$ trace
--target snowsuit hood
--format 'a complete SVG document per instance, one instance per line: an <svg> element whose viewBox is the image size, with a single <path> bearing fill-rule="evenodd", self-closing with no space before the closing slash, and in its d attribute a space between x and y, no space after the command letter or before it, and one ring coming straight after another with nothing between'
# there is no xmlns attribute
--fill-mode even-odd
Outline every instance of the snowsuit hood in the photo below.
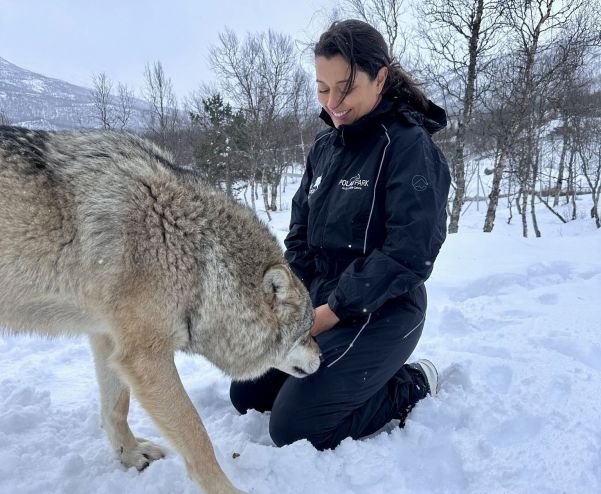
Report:
<svg viewBox="0 0 601 494"><path fill-rule="evenodd" d="M415 110L408 100L402 100L397 97L391 99L384 97L377 107L371 112L348 125L342 125L337 130L343 135L355 135L365 131L382 121L395 117L410 124L422 126L432 136L446 127L447 123L446 111L428 99L428 109L426 113ZM330 127L335 128L334 124L330 116L325 109L321 109L320 118Z"/></svg>

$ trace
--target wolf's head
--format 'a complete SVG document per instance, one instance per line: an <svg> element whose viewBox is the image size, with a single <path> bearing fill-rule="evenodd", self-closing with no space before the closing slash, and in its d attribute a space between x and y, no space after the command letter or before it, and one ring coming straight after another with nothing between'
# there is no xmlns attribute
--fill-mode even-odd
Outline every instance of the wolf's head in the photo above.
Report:
<svg viewBox="0 0 601 494"><path fill-rule="evenodd" d="M309 332L314 320L314 311L307 290L297 277L284 264L278 264L269 268L264 275L262 286L265 299L277 319L280 331L279 347L272 366L295 377L304 377L317 371L320 365L320 352L317 344Z"/></svg>

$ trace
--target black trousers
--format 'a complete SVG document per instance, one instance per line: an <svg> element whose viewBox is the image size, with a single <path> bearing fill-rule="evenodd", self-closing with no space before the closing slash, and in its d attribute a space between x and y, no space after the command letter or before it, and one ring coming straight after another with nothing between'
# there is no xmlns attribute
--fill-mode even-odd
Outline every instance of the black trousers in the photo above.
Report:
<svg viewBox="0 0 601 494"><path fill-rule="evenodd" d="M417 345L423 328L425 310L413 304L400 304L395 302L372 314L367 320L343 322L316 337L324 358L319 371L305 378L295 378L275 369L255 381L233 382L230 389L231 402L241 414L252 408L259 411L271 411L269 432L275 444L281 446L306 438L318 449L334 449L345 437L360 438L375 432L392 419L404 419L408 411L427 394L427 384L421 372L404 364Z"/></svg>

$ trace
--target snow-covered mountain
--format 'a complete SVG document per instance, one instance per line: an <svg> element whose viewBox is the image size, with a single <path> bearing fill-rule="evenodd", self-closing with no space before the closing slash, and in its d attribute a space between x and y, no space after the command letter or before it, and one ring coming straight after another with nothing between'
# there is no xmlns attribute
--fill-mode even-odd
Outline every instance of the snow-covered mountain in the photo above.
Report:
<svg viewBox="0 0 601 494"><path fill-rule="evenodd" d="M17 66L0 57L0 110L8 119L11 124L33 128L50 129L55 130L66 129L94 128L99 126L99 122L94 118L94 110L92 100L93 90L75 85L58 79L50 78ZM133 130L145 129L148 118L148 105L142 100L134 99L128 127Z"/></svg>

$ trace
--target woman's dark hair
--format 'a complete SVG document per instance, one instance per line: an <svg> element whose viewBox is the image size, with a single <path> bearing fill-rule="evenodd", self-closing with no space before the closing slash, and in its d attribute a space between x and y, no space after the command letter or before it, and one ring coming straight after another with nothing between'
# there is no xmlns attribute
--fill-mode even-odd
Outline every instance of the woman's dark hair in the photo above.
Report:
<svg viewBox="0 0 601 494"><path fill-rule="evenodd" d="M371 80L375 79L379 70L383 67L388 67L388 76L383 89L383 95L392 98L399 98L407 100L418 110L425 111L428 107L428 101L424 93L413 80L390 55L387 44L382 35L368 23L358 20L351 19L347 20L334 22L320 37L314 48L315 57L322 56L329 59L340 54L349 64L351 72L350 77L343 91L343 100L353 84L357 69L367 73Z"/></svg>

